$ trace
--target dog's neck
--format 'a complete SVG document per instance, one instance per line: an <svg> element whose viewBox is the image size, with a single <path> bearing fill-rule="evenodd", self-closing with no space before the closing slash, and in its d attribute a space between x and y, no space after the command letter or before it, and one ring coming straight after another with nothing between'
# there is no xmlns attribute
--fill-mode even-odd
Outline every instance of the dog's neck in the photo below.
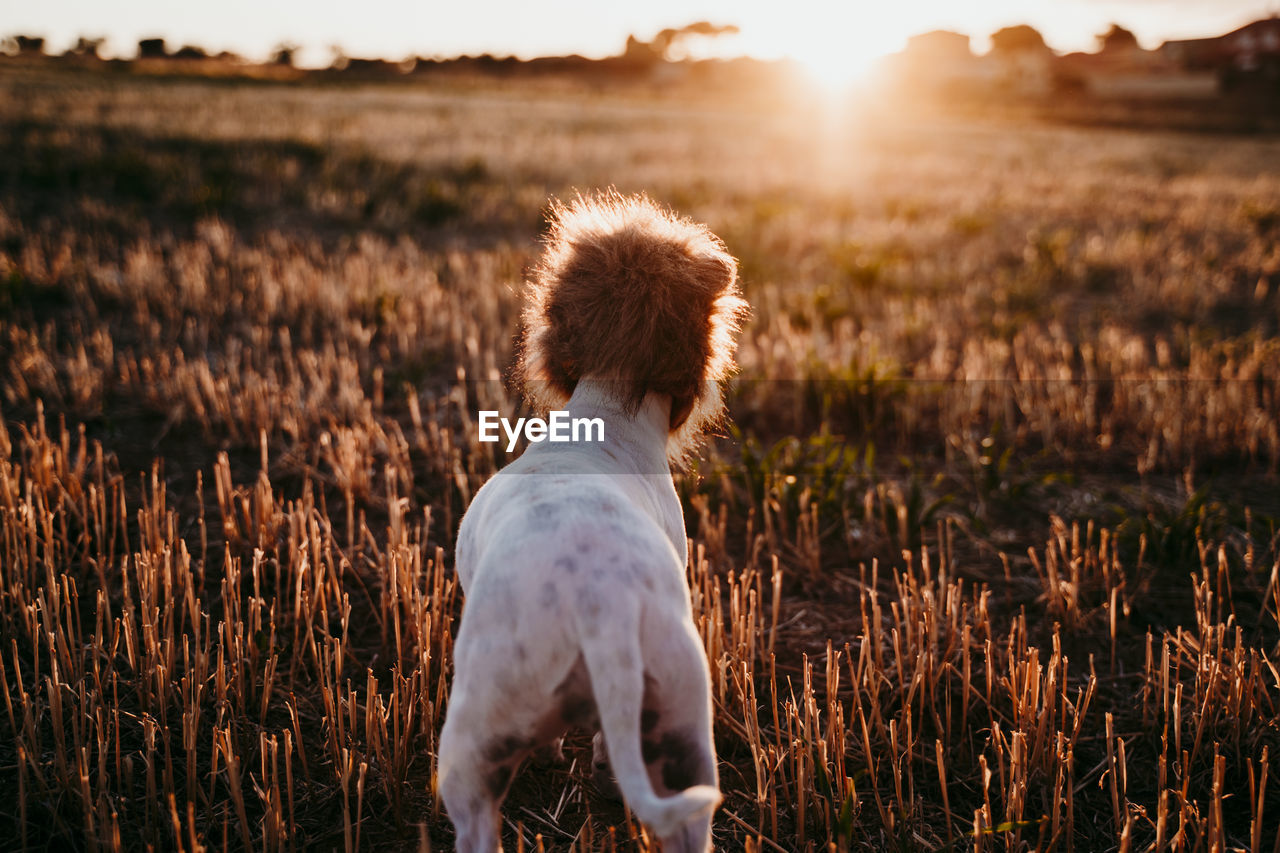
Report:
<svg viewBox="0 0 1280 853"><path fill-rule="evenodd" d="M634 413L627 411L608 381L585 378L579 381L565 407L571 418L601 418L605 425L604 448L625 465L634 466L632 473L657 474L669 475L667 448L672 400L669 394L649 393Z"/></svg>
<svg viewBox="0 0 1280 853"><path fill-rule="evenodd" d="M686 533L681 504L674 487L667 455L667 446L672 398L667 394L649 393L636 411L630 413L618 398L615 390L608 381L585 379L579 381L565 407L572 418L601 418L606 426L603 443L581 446L583 452L593 455L600 453L608 458L608 471L617 476L617 485L630 493L638 505L646 507L664 531L679 555L686 558Z"/></svg>

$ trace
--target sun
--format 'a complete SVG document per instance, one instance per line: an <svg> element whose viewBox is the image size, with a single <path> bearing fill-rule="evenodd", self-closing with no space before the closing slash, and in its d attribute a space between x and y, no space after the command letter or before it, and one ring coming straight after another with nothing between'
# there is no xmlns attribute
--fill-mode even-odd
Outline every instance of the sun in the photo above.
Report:
<svg viewBox="0 0 1280 853"><path fill-rule="evenodd" d="M803 42L788 47L788 51L809 73L818 85L830 91L841 91L851 89L867 82L873 71L886 56L900 49L905 40L892 14L883 12L861 16L851 16L845 25L814 29Z"/></svg>
<svg viewBox="0 0 1280 853"><path fill-rule="evenodd" d="M828 52L806 54L794 57L818 86L828 91L839 92L855 88L868 82L874 70L890 50L878 51L869 50L858 53Z"/></svg>
<svg viewBox="0 0 1280 853"><path fill-rule="evenodd" d="M921 7L934 1L913 2L866 0L836 3L798 0L786 17L779 15L751 22L758 26L743 26L743 33L748 51L761 55L785 56L799 63L819 87L835 92L854 88L866 82L884 57L902 49L908 37L919 28Z"/></svg>

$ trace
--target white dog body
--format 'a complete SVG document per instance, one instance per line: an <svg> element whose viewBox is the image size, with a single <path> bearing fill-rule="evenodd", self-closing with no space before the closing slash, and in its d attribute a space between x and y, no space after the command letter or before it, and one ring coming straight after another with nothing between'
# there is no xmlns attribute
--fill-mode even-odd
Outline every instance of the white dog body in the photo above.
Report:
<svg viewBox="0 0 1280 853"><path fill-rule="evenodd" d="M687 549L682 512L669 465L686 457L724 411L720 385L732 373L734 340L748 309L736 286L737 261L707 228L660 209L647 198L608 193L552 206L545 251L530 280L513 377L535 408L604 422L604 441L535 444L480 489L460 524L455 563L467 598L454 650L455 677L438 753L438 789L457 831L457 849L465 853L500 851L500 807L514 770L532 749L554 742L571 725L598 727L596 770L605 752L621 793L634 814L661 839L665 853L703 853L710 848L712 814L720 800L713 738L709 667L693 620L685 572Z"/></svg>
<svg viewBox="0 0 1280 853"><path fill-rule="evenodd" d="M685 574L686 544L682 510L667 466L670 397L652 393L633 416L611 397L607 385L583 379L566 405L571 417L600 417L606 425L603 443L535 444L480 490L461 523L455 563L466 595L466 614L455 645L456 674L440 750L438 783L464 852L497 850L498 807L514 769L531 749L551 742L572 725L600 725L620 790L634 813L664 840L666 850L699 853L709 848L711 814L719 799L712 733L708 666L692 620Z"/></svg>

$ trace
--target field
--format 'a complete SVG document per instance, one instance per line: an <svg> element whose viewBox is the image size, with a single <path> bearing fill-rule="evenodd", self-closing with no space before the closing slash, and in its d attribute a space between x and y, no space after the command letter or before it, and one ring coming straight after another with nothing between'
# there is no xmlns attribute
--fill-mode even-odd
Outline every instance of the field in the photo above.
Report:
<svg viewBox="0 0 1280 853"><path fill-rule="evenodd" d="M524 411L502 376L511 361L523 273L536 256L548 199L606 186L642 192L710 225L740 260L743 289L753 309L728 397L733 422L677 480L694 546L689 587L712 667L724 803L714 824L718 850L1280 850L1280 139L1057 126L787 98L538 80L443 77L413 84L266 84L103 75L0 67L0 786L0 849L452 849L452 831L431 790L435 743L448 703L451 641L464 603L451 570L454 533L470 496L509 456L476 438L477 410ZM504 809L507 850L655 850L637 823L590 782L590 732L569 737L566 763L525 766Z"/></svg>

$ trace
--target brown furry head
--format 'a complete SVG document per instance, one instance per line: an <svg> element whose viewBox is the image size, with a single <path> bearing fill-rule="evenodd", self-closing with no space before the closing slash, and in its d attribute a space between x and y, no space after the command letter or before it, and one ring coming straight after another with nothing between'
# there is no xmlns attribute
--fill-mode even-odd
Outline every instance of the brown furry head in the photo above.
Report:
<svg viewBox="0 0 1280 853"><path fill-rule="evenodd" d="M650 392L672 395L668 457L679 463L705 431L723 414L720 383L731 374L736 333L748 310L736 284L737 265L720 240L705 227L663 210L643 195L625 197L613 192L578 198L566 206L554 201L544 255L533 275L514 377L536 408L562 408L581 378L611 381L625 410L635 412Z"/></svg>

